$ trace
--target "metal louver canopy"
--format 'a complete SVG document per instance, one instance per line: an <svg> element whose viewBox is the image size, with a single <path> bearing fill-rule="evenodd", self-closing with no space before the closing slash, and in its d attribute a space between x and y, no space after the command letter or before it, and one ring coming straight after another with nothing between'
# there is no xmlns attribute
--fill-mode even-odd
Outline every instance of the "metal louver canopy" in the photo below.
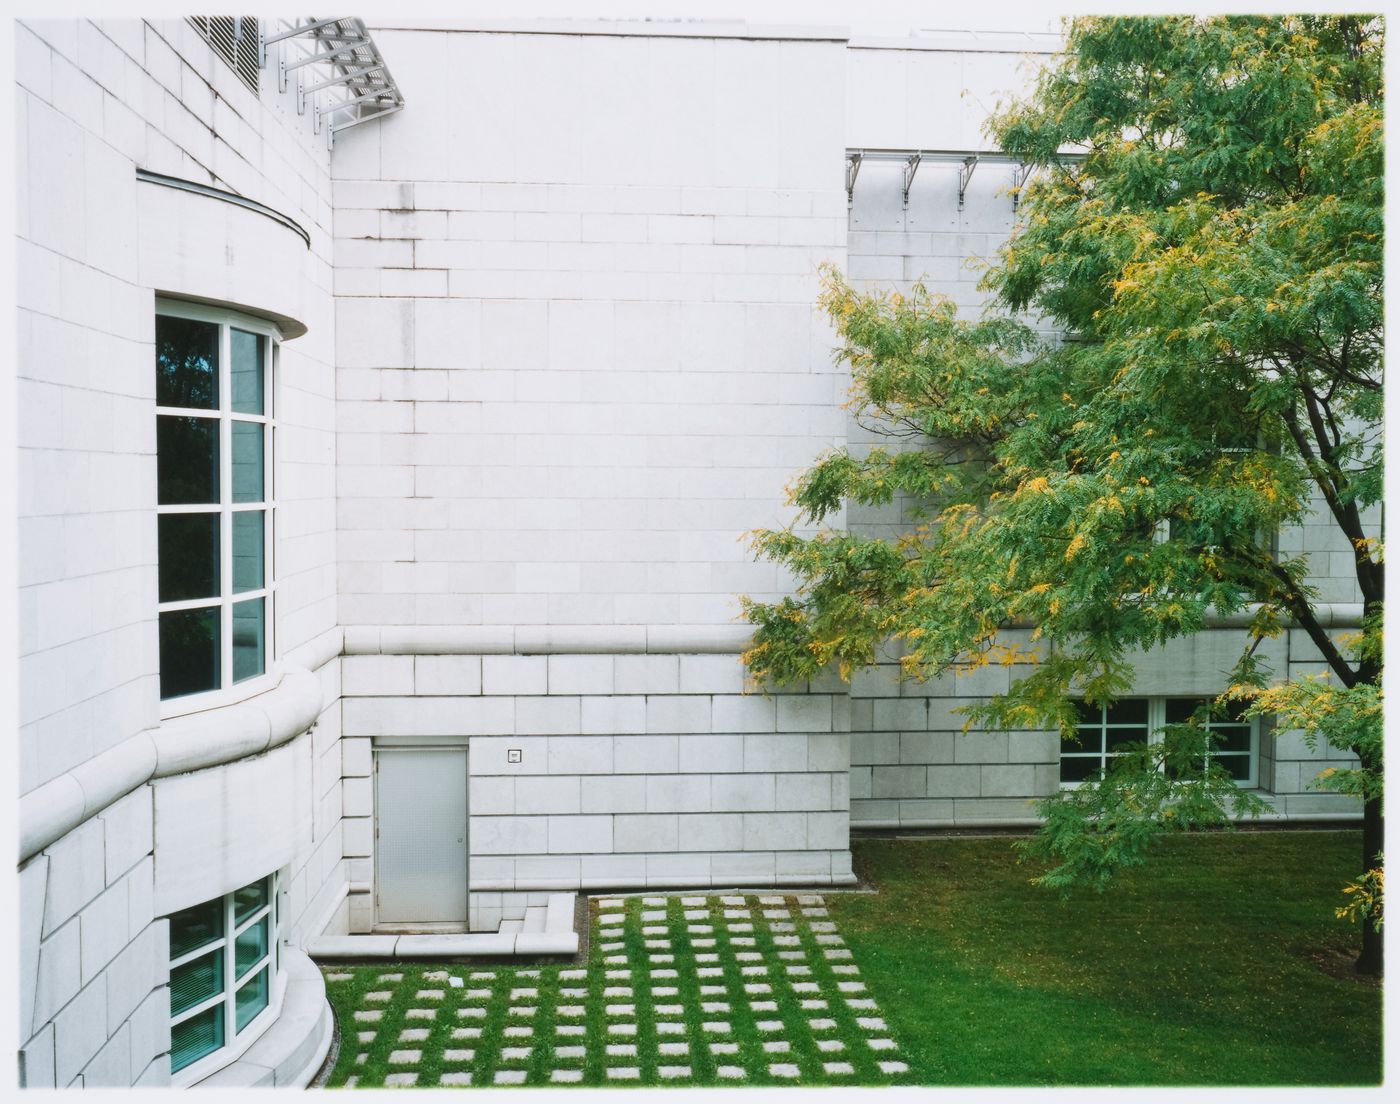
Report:
<svg viewBox="0 0 1400 1104"><path fill-rule="evenodd" d="M313 18L262 39L260 62L265 68L268 62L268 47L280 44L277 63L279 89L285 93L291 73L297 73L298 112L304 112L309 102L315 114L315 131L326 128L328 145L333 145L335 133L402 109L405 101L381 54L360 17ZM302 47L302 53L289 49L294 43Z"/></svg>

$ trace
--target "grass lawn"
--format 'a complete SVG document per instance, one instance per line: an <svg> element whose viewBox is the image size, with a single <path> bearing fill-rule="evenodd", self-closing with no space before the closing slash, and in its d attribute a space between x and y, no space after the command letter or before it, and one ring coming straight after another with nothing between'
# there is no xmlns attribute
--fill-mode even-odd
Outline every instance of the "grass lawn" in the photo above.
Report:
<svg viewBox="0 0 1400 1104"><path fill-rule="evenodd" d="M853 845L857 870L878 893L670 894L593 900L588 962L575 966L382 964L325 968L341 1032L341 1052L330 1086L529 1086L922 1084L989 1085L1375 1084L1381 1076L1381 992L1348 973L1359 936L1332 914L1360 847L1357 832L1243 832L1166 839L1150 863L1101 896L1086 892L1068 900L1030 886L1007 837L858 840Z"/></svg>
<svg viewBox="0 0 1400 1104"><path fill-rule="evenodd" d="M1063 903L1056 894L1031 887L1006 838L947 838L855 841L857 873L881 890L877 895L827 894L828 905L902 1045L914 1081L923 1084L1008 1085L1037 1084L1375 1084L1381 1078L1381 990L1346 975L1360 940L1354 927L1333 917L1341 885L1356 869L1360 833L1339 832L1247 832L1166 839L1149 864L1101 896L1084 892Z"/></svg>

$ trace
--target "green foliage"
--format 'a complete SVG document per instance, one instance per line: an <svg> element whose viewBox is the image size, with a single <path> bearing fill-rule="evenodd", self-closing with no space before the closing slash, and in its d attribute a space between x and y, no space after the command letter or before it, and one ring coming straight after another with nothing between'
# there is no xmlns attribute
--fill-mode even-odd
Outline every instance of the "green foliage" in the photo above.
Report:
<svg viewBox="0 0 1400 1104"><path fill-rule="evenodd" d="M1023 191L1022 224L985 278L1000 311L972 321L923 287L908 296L862 294L828 270L820 302L834 321L852 378L852 410L892 438L867 452L831 451L795 482L790 498L806 524L827 525L845 503L921 502L921 512L901 538L886 540L824 528L809 536L792 529L754 533L754 550L793 572L797 593L779 604L745 603L756 637L746 659L755 678L792 681L835 663L846 676L893 639L914 678L998 662L1019 664L1009 693L969 711L989 726L1073 727L1066 699L1111 700L1130 689L1135 654L1203 628L1212 614L1245 616L1254 642L1234 674L1237 694L1265 689L1274 676L1258 659L1257 644L1292 623L1305 628L1349 698L1309 712L1303 696L1261 697L1259 706L1362 756L1361 772L1331 779L1347 791L1370 796L1380 782L1380 628L1384 586L1379 533L1367 531L1381 497L1383 169L1380 21L1364 17L1090 18L1070 23L1066 55L1042 76L1032 96L993 118L993 138L1038 169ZM1155 833L1219 823L1257 808L1223 778L1173 779L1154 758L1149 750L1098 781L1042 803L1047 828L1035 846L1061 863L1045 882L1102 884L1114 869L1140 861ZM1306 553L1272 549L1272 534L1311 517L1319 500L1354 552L1366 628L1347 648L1336 644L1315 612ZM1038 340L1028 316L1067 335L1057 343ZM1007 643L1011 625L1034 625L1030 643Z"/></svg>

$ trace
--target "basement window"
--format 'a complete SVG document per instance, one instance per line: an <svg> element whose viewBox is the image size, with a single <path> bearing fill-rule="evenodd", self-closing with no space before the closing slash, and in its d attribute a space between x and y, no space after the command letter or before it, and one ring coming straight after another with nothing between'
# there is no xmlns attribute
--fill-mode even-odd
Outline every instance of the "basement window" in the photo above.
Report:
<svg viewBox="0 0 1400 1104"><path fill-rule="evenodd" d="M189 1084L221 1068L245 1049L274 1020L281 987L276 875L270 875L220 897L169 916L171 1046L171 1070L180 1084Z"/></svg>

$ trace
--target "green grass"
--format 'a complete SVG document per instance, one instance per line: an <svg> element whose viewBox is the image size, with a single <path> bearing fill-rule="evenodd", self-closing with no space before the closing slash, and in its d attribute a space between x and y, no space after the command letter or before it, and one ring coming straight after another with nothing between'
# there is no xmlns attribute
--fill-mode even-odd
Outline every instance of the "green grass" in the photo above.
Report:
<svg viewBox="0 0 1400 1104"><path fill-rule="evenodd" d="M1247 832L1165 839L1149 863L1103 895L1084 892L1067 901L1027 883L1033 871L1019 864L1006 838L945 838L856 841L856 871L881 891L872 895L827 894L828 904L898 1039L916 1083L979 1085L1375 1084L1381 1079L1381 993L1347 974L1358 943L1357 930L1333 916L1342 883L1354 872L1361 843L1356 832Z"/></svg>
<svg viewBox="0 0 1400 1104"><path fill-rule="evenodd" d="M874 1050L866 1039L888 1040L890 1030L860 1027L860 1018L880 1018L882 1010L848 1006L848 1000L870 1001L858 971L852 974L850 953L827 928L833 923L819 905L808 916L790 895L787 917L766 918L755 894L747 894L750 916L727 918L720 897L708 895L710 919L688 917L681 896L667 896L662 905L637 896L626 898L621 931L600 926L597 901L591 904L592 933L585 979L567 976L572 967L540 966L532 975L517 967L395 963L326 969L329 996L341 1028L341 1052L328 1085L379 1088L393 1072L416 1072L416 1087L435 1087L444 1073L471 1070L473 1087L491 1087L498 1070L522 1070L526 1086L548 1086L553 1069L579 1069L582 1086L746 1086L909 1083L906 1072L884 1072L879 1063L905 1059L899 1048ZM410 1066L390 1063L393 1050L421 1050L420 1059ZM610 1080L608 1067L635 1067L640 1075L635 1081ZM427 1027L430 1038L417 1042L399 1042L401 1029ZM530 1046L527 1061L506 1062L502 1047ZM479 1039L454 1041L451 1030L468 1025L481 1028ZM559 1059L556 1046L585 1045L586 1057ZM661 1055L659 1043L689 1042L685 1056ZM534 1029L529 1039L504 1039L507 1027L528 1025ZM376 1024L356 1022L354 1013L375 1008L383 1012ZM449 1061L445 1052L456 1047L475 1051L471 1061ZM636 1056L609 1055L607 1044L635 1044ZM782 1077L769 1070L772 1064L795 1064L799 1076ZM689 1076L662 1078L662 1066L689 1066ZM437 1008L432 1021L407 1018L412 1008ZM829 1073L822 1067L829 1062L850 1062L852 1073ZM559 1037L559 1024L584 1026L583 1035ZM537 988L535 998L509 999L512 988ZM636 1024L636 1036L612 1034L610 1025ZM736 1044L734 1054L712 1054L710 1043ZM790 1050L768 1053L763 1043L785 1039ZM817 1043L835 1039L845 1044L841 1051L823 1051ZM723 1066L743 1068L741 1080L720 1076ZM485 1016L463 1020L462 1008L483 1008ZM609 1004L633 1005L632 1014L608 1013ZM464 986L453 989L439 973L462 977ZM745 985L769 984L770 993L747 993ZM442 992L432 1001L415 996L421 988ZM727 1032L707 1032L705 1023L728 1023ZM367 993L390 992L388 1001L369 1002ZM651 978L652 970L675 970L677 977ZM803 1000L824 1000L825 1008L803 1009ZM834 1020L834 1027L812 1028L813 1020ZM661 1030L662 1025L685 1025L678 1035ZM526 1018L510 1011L526 1005L534 1011ZM607 994L612 987L631 988L631 995ZM402 973L399 981L380 981L381 974ZM840 984L863 986L859 992L841 992ZM674 961L650 962L650 956L668 954ZM581 1017L564 1013L570 1006L582 1006ZM374 1039L361 1042L359 1031L374 1031ZM759 1024L779 1021L782 1028L765 1030ZM664 908L664 918L643 915ZM715 1001L729 1007L704 1009Z"/></svg>

